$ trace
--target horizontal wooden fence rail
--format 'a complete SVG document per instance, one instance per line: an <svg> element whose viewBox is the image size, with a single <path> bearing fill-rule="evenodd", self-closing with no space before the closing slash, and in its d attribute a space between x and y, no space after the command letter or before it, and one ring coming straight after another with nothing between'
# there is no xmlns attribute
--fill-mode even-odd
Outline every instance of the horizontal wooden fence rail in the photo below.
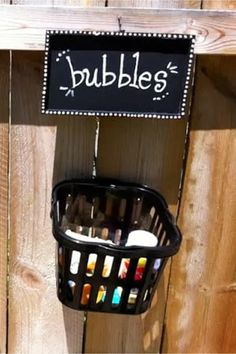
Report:
<svg viewBox="0 0 236 354"><path fill-rule="evenodd" d="M69 7L26 6L8 5L0 5L0 49L40 50L44 50L45 30L50 29L86 30L109 31L116 31L120 29L119 22L123 30L130 31L172 33L186 33L196 35L196 45L195 52L198 54L236 54L236 11L218 11L171 9L167 10L147 9L121 8L91 8Z"/></svg>

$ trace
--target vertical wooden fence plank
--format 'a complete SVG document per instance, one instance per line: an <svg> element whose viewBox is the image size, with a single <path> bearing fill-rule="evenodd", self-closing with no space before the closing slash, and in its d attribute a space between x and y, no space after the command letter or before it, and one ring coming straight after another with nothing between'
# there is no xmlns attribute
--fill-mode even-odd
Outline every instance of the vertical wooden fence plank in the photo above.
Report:
<svg viewBox="0 0 236 354"><path fill-rule="evenodd" d="M178 199L178 190L184 145L185 129L186 121L162 121L139 119L119 119L115 118L106 120L101 119L100 138L97 167L98 176L114 177L129 181L134 181L147 184L161 191L165 196L174 213L175 212ZM151 309L145 314L141 316L126 316L94 314L88 314L86 334L86 352L125 353L152 352L158 352L160 345L168 279L168 269L160 283ZM100 339L104 332L106 340Z"/></svg>
<svg viewBox="0 0 236 354"><path fill-rule="evenodd" d="M214 9L235 10L236 6L236 1L234 0L203 0L203 8L206 9Z"/></svg>
<svg viewBox="0 0 236 354"><path fill-rule="evenodd" d="M13 115L11 168L12 172L11 180L12 190L11 199L12 215L12 229L10 275L9 349L10 353L80 353L82 349L84 318L83 312L77 312L62 306L56 298L54 253L55 243L51 234L50 205L50 196L53 183L66 178L91 176L92 172L96 123L94 119L67 117L58 118L40 117L40 91L42 76L43 59L41 54L29 53L15 53L13 59ZM53 6L62 5L95 6L104 5L104 1L98 0L42 0L39 5L49 5ZM36 5L34 0L13 0L12 4L25 5Z"/></svg>
<svg viewBox="0 0 236 354"><path fill-rule="evenodd" d="M9 145L8 132L9 126L8 122L9 114L9 52L0 52L0 125L0 169L1 167L0 176L0 353L6 353L7 333L7 260L8 244L7 246L8 230L7 224L8 224L8 172L8 161ZM10 0L0 0L0 5L5 4L10 4Z"/></svg>
<svg viewBox="0 0 236 354"><path fill-rule="evenodd" d="M9 74L9 60L10 56L9 52L0 52L0 170L0 242L0 353L6 353L7 333L7 265L8 243L7 239L8 237L8 169L9 147ZM0 5L5 4L10 4L10 0L0 0Z"/></svg>
<svg viewBox="0 0 236 354"><path fill-rule="evenodd" d="M9 126L8 122L9 112L9 52L0 52L0 353L6 353L7 325L6 326L7 315L7 266L8 248L7 250L8 243L7 238L8 240L8 168L9 146L8 132Z"/></svg>
<svg viewBox="0 0 236 354"><path fill-rule="evenodd" d="M40 115L41 88L43 61L43 53L34 53L14 52L13 56L12 79L12 120L11 139L12 143L11 154L11 232L9 314L9 353L81 353L82 347L83 325L83 313L74 311L62 306L56 297L55 278L55 242L51 233L50 205L52 185L62 179L80 176L88 176L92 175L94 146L96 123L94 119L68 117L48 117Z"/></svg>
<svg viewBox="0 0 236 354"><path fill-rule="evenodd" d="M209 353L236 353L236 301L235 268L236 250L235 243L236 221L236 191L235 178L236 168L235 164L236 144L236 102L235 98L236 86L236 65L234 57L200 57L197 69L196 91L192 117L192 127L190 137L190 145L187 168L179 221L184 237L181 253L173 261L166 322L164 353Z"/></svg>
<svg viewBox="0 0 236 354"><path fill-rule="evenodd" d="M100 119L100 129L97 165L97 175L102 176L119 178L124 180L145 183L164 194L174 214L178 201L178 192L180 180L186 128L186 120L176 121L169 121L134 119L109 119ZM119 352L131 352L135 353L142 352L159 352L161 343L162 331L165 309L166 295L169 276L169 267L167 267L165 274L160 283L151 308L147 313L141 316L125 316L94 314L88 314L87 323L85 352L96 352L112 353ZM138 6L163 5L163 2L135 1L109 1L108 6ZM168 2L168 7L175 6L176 2ZM179 1L178 4L184 6L185 2ZM105 333L106 340L101 340Z"/></svg>
<svg viewBox="0 0 236 354"><path fill-rule="evenodd" d="M170 283L170 294L168 302L163 352L172 353L195 352L236 353L236 297L235 274L236 245L235 241L236 223L236 189L234 181L236 171L234 159L236 152L236 106L235 102L236 94L236 66L234 57L220 57L208 56L199 58L197 69L196 91L192 116L192 126L190 136L190 146L179 221L184 235L184 242L180 253L173 262ZM213 9L218 8L231 9L236 7L236 1L203 0L203 8Z"/></svg>

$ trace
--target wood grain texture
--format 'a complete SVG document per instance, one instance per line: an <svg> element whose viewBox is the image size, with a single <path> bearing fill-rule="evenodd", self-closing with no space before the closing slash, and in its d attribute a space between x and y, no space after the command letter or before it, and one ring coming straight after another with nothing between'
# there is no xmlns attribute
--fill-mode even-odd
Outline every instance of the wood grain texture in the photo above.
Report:
<svg viewBox="0 0 236 354"><path fill-rule="evenodd" d="M43 6L47 5L54 6L82 6L87 7L100 6L104 6L105 4L105 0L12 0L12 4L17 5L32 5Z"/></svg>
<svg viewBox="0 0 236 354"><path fill-rule="evenodd" d="M119 120L120 119L101 119L97 168L97 172L99 176L113 177L129 181L144 183L162 192L165 196L174 213L178 199L178 190L184 145L185 128L186 120L174 121L164 121L136 119L132 120L126 119ZM130 353L159 352L165 306L166 290L168 279L168 268L165 276L159 285L152 309L147 313L141 316L113 316L90 314L88 316L86 336L86 353L98 352L111 353L115 352ZM106 334L106 340L100 340L103 330Z"/></svg>
<svg viewBox="0 0 236 354"><path fill-rule="evenodd" d="M170 281L170 294L167 310L167 322L164 343L163 352L174 352L178 353L189 352L236 353L235 329L236 318L235 265L235 233L236 229L235 214L236 205L235 201L236 189L231 180L235 170L233 159L235 153L236 141L235 128L236 124L235 105L235 62L234 58L205 57L200 59L197 72L195 103L193 108L192 127L190 138L190 147L180 217L180 223L184 233L184 243L180 254L174 261L172 267L173 271ZM204 9L236 9L236 1L214 0L204 0L202 5Z"/></svg>
<svg viewBox="0 0 236 354"><path fill-rule="evenodd" d="M144 0L146 1L140 0L123 0L125 1L117 0L109 0L108 3L110 7L117 7L115 6L122 7L134 7L139 8L137 7L144 8L159 8L157 9L163 8L167 9L168 8L179 8L192 9L194 8L199 9L201 5L201 0Z"/></svg>
<svg viewBox="0 0 236 354"><path fill-rule="evenodd" d="M6 349L7 327L6 323L7 315L7 257L8 249L7 251L8 241L8 173L9 141L8 137L9 133L9 123L8 125L9 110L9 52L0 52L0 353L5 353Z"/></svg>
<svg viewBox="0 0 236 354"><path fill-rule="evenodd" d="M164 194L173 213L176 212L185 138L186 121L163 121L139 119L112 119L100 119L99 150L98 148L97 171L98 175L104 177L112 177L128 181L144 183L158 190ZM94 314L89 314L87 320L86 341L85 350L88 354L97 352L106 353L158 353L160 350L169 276L169 265L160 282L150 310L141 316L125 316ZM103 333L106 333L106 340L101 340ZM130 2L120 1L121 6ZM150 3L143 1L144 6Z"/></svg>
<svg viewBox="0 0 236 354"><path fill-rule="evenodd" d="M41 116L40 111L41 86L43 62L43 55L38 53L15 52L13 56L12 77L12 110L11 147L11 241L10 264L9 314L9 353L81 353L82 347L83 325L83 312L77 312L65 307L57 300L55 284L55 243L51 230L50 205L52 185L62 179L83 176L90 176L92 172L95 132L96 124L95 120L86 118L76 119L69 117L53 117Z"/></svg>
<svg viewBox="0 0 236 354"><path fill-rule="evenodd" d="M100 176L111 175L109 176L148 184L164 193L172 210L175 211L176 201L176 194L179 184L179 171L182 161L183 147L184 143L183 139L186 123L185 119L176 121L149 119L151 120L142 119L130 119L126 118L122 119L113 118L105 119L101 118L101 125L99 139L99 153L97 163L97 169ZM176 145L171 143L175 141ZM175 157L172 161L173 155Z"/></svg>
<svg viewBox="0 0 236 354"><path fill-rule="evenodd" d="M203 4L203 9L213 9L230 10L235 10L236 8L236 0L203 0L202 6Z"/></svg>
<svg viewBox="0 0 236 354"><path fill-rule="evenodd" d="M236 171L235 159L236 149L236 63L234 57L213 57L207 56L200 58L197 69L196 90L192 118L189 153L179 221L184 237L183 245L179 254L173 261L167 312L165 338L163 352L168 353L236 353L236 291L235 274L236 244L235 240L236 226L236 186L234 182Z"/></svg>
<svg viewBox="0 0 236 354"><path fill-rule="evenodd" d="M218 11L186 10L174 9L175 10L139 9L134 9L104 8L100 7L94 8L84 8L68 6L66 7L48 7L5 5L1 5L0 18L0 49L13 49L44 50L45 29L102 30L119 30L118 17L121 17L122 28L128 31L142 31L180 33L186 33L195 34L197 38L195 52L199 54L213 53L217 54L236 54L236 30L235 26L236 18L236 12Z"/></svg>

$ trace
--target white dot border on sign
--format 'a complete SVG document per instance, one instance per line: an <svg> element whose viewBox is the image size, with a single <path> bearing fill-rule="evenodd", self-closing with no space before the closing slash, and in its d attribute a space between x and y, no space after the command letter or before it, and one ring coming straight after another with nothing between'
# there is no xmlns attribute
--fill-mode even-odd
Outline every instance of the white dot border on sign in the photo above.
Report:
<svg viewBox="0 0 236 354"><path fill-rule="evenodd" d="M41 113L45 114L49 114L70 115L108 117L114 116L115 117L130 117L166 119L180 119L187 114L187 105L186 103L190 85L192 74L194 62L194 45L196 41L194 35L188 34L164 33L136 32L114 31L104 31L62 30L46 30L45 47L45 51L43 75L43 83L41 105ZM48 61L50 37L52 35L57 35L60 34L75 34L80 35L103 36L116 36L153 37L169 39L191 39L191 43L187 70L183 96L180 112L176 114L156 113L151 113L111 112L92 112L57 110L47 110L46 107L47 83L48 69L49 64Z"/></svg>
<svg viewBox="0 0 236 354"><path fill-rule="evenodd" d="M47 110L42 108L41 113L49 115L61 115L68 116L70 115L96 117L115 117L136 118L145 118L166 119L181 119L185 113L186 112L182 111L181 112L177 114L171 114L165 113L161 114L153 113L146 112L148 113L137 113L115 112L95 112L81 111L51 110L52 109Z"/></svg>
<svg viewBox="0 0 236 354"><path fill-rule="evenodd" d="M43 71L43 86L42 90L41 109L41 113L44 114L55 114L54 111L48 110L46 110L45 104L46 100L47 88L47 83L48 65L48 59L49 49L50 35L53 34L58 34L61 32L58 30L48 30L47 32L46 30L45 47L44 68ZM60 114L59 111L58 114Z"/></svg>
<svg viewBox="0 0 236 354"><path fill-rule="evenodd" d="M189 38L191 39L191 43L190 48L188 62L186 76L184 87L182 102L181 109L181 116L183 116L187 115L188 111L187 112L188 107L186 103L188 96L189 91L191 83L191 80L193 72L194 62L195 62L194 57L194 48L196 40L195 36L193 35L189 35L191 36L184 35L184 38Z"/></svg>
<svg viewBox="0 0 236 354"><path fill-rule="evenodd" d="M47 30L46 33L46 44L49 44L50 36L50 35L65 34L67 35L70 34L98 36L131 36L138 37L136 36L149 37L167 38L170 39L191 39L192 43L191 47L194 48L195 39L195 35L188 34L168 33L145 32L115 31L110 31L80 30L68 30L64 29L66 30Z"/></svg>

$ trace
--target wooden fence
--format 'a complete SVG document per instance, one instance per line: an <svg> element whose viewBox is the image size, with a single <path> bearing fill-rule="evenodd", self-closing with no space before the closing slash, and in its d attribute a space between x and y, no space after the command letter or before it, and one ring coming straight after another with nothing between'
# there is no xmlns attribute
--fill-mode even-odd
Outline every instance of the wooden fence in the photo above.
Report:
<svg viewBox="0 0 236 354"><path fill-rule="evenodd" d="M236 1L232 0L90 0L16 0L11 1L0 0L0 32L0 172L0 353L109 353L236 353L236 270L235 266L236 252L236 163L236 60L234 55L217 55L213 53L236 54L236 12L208 12L192 11L192 9L231 10L236 9ZM106 19L108 28L118 29L115 20L118 13L124 14L124 30L127 25L129 30L160 30L153 17L148 23L148 16L166 16L162 23L165 29L177 30L168 20L170 8L188 8L177 16L177 29L184 31L187 24L192 33L196 32L199 38L197 52L209 55L198 56L192 110L189 120L170 121L160 120L100 118L98 153L96 164L97 175L145 183L159 190L164 194L173 213L178 214L178 223L184 235L181 251L168 265L155 295L152 307L147 313L139 316L123 316L77 312L62 306L56 297L55 278L55 242L51 234L50 204L52 185L65 178L92 176L97 123L95 118L49 117L40 114L43 53L33 49L42 49L42 36L44 25L38 12L54 14L56 26L74 12L82 13L79 18L89 18L98 11ZM163 12L146 10L128 15L127 7L168 8ZM67 6L69 12L61 8L28 8L32 5ZM68 6L100 6L91 12ZM76 24L76 15L74 26L87 26L84 22ZM26 31L29 25L34 29L30 32ZM10 51L5 49L28 49Z"/></svg>

